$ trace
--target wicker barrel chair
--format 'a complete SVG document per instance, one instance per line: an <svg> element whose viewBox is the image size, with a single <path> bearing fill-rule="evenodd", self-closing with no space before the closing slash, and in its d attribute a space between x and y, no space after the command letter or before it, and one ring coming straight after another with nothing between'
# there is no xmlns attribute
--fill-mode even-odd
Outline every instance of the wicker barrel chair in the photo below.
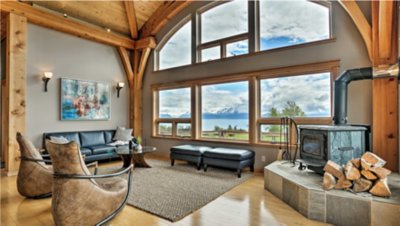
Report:
<svg viewBox="0 0 400 226"><path fill-rule="evenodd" d="M124 208L130 191L132 165L116 173L103 175L91 175L84 163L78 145L73 141L66 144L57 144L50 141L46 141L46 147L50 154L53 163L54 175L52 203L52 214L56 225L62 226L67 225L72 225L76 226L81 225L102 225L111 219ZM103 183L94 180L94 179L109 178ZM123 174L128 174L127 180L118 176Z"/></svg>
<svg viewBox="0 0 400 226"><path fill-rule="evenodd" d="M17 178L17 189L19 193L23 196L30 198L42 198L51 196L53 180L53 171L51 166L45 164L45 162L49 162L49 160L44 160L43 157L37 149L33 145L30 141L25 138L22 134L18 132L16 138L20 148L21 156L21 161Z"/></svg>

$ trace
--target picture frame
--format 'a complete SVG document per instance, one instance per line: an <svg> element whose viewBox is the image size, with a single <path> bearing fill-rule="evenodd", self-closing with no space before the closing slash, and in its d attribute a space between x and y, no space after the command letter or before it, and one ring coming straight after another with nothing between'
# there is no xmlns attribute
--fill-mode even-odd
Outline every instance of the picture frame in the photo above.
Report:
<svg viewBox="0 0 400 226"><path fill-rule="evenodd" d="M88 81L75 79L61 78L61 86L60 91L61 95L60 106L60 116L62 121L91 120L110 120L111 116L111 95L110 84L105 82Z"/></svg>

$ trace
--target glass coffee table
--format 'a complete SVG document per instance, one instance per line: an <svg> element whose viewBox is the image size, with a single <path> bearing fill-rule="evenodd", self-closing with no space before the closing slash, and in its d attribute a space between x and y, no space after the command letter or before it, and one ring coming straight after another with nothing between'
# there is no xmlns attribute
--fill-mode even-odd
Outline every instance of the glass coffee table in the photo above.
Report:
<svg viewBox="0 0 400 226"><path fill-rule="evenodd" d="M156 148L155 147L147 146L143 146L141 151L136 150L138 149L132 148L134 149L130 149L127 147L119 147L116 149L116 153L120 156L123 161L123 166L124 168L129 167L132 163L134 168L136 167L151 168L151 167L145 160L144 156L148 153L155 152Z"/></svg>

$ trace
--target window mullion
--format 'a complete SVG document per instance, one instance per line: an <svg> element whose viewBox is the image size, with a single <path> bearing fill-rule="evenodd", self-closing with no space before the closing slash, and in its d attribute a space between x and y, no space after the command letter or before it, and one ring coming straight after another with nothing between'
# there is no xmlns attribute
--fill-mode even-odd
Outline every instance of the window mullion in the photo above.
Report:
<svg viewBox="0 0 400 226"><path fill-rule="evenodd" d="M259 1L248 1L248 26L249 38L248 36L249 42L249 53L253 53L259 50L259 32L260 28L259 23L260 20L259 15Z"/></svg>
<svg viewBox="0 0 400 226"><path fill-rule="evenodd" d="M200 18L197 14L196 12L193 12L191 16L192 33L191 42L192 40L191 46L191 50L192 64L195 64L200 61L199 60L198 46L200 42L201 33L200 26Z"/></svg>

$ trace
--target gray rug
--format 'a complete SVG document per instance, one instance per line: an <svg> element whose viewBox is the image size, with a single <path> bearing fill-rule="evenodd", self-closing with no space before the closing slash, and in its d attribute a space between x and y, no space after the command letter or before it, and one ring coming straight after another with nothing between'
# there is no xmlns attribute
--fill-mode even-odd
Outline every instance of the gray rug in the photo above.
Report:
<svg viewBox="0 0 400 226"><path fill-rule="evenodd" d="M202 207L236 186L250 178L253 174L249 171L243 172L241 178L237 178L235 171L220 169L209 167L207 173L202 170L198 171L195 167L188 164L176 162L174 167L170 166L169 162L153 160L149 160L148 162L153 168L138 168L134 169L133 174L132 189L127 203L137 208L174 222L179 220Z"/></svg>

